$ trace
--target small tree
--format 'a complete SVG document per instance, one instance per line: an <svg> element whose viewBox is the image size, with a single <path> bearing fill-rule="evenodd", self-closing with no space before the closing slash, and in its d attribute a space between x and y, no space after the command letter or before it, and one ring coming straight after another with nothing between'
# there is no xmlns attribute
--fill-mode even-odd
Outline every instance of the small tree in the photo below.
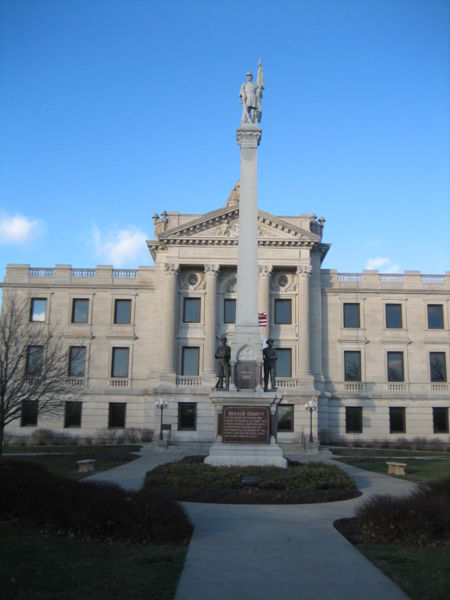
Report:
<svg viewBox="0 0 450 600"><path fill-rule="evenodd" d="M43 414L57 414L61 412L65 400L72 399L76 395L68 377L68 356L60 337L47 323L31 323L28 300L20 302L16 297L4 293L2 311L0 317L0 457L3 449L4 429L9 423L21 417L24 406L34 403L38 415Z"/></svg>

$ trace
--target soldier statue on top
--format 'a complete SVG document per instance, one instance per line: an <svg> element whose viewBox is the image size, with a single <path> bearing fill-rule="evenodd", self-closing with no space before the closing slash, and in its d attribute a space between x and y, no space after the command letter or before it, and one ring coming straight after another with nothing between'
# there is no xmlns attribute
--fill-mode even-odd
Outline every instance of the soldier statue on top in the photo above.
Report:
<svg viewBox="0 0 450 600"><path fill-rule="evenodd" d="M241 125L248 123L251 124L255 124L260 122L262 113L261 104L262 91L264 88L264 77L261 60L260 58L258 62L257 79L256 83L253 82L253 76L251 72L246 73L247 82L243 83L240 89L240 101L243 105L243 111L241 121Z"/></svg>
<svg viewBox="0 0 450 600"><path fill-rule="evenodd" d="M231 348L227 344L227 339L224 335L221 339L221 345L217 348L215 353L216 363L216 372L218 379L216 385L216 389L224 389L224 378L225 380L225 389L229 391L230 369Z"/></svg>

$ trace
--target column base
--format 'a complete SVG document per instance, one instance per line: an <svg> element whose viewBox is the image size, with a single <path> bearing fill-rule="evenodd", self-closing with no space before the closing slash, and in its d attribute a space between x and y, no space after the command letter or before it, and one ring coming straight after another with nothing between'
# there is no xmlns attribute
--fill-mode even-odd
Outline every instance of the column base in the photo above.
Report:
<svg viewBox="0 0 450 600"><path fill-rule="evenodd" d="M283 456L282 450L276 443L264 444L237 444L216 442L211 446L209 456L205 458L204 463L213 466L273 466L281 468L287 468L287 461Z"/></svg>

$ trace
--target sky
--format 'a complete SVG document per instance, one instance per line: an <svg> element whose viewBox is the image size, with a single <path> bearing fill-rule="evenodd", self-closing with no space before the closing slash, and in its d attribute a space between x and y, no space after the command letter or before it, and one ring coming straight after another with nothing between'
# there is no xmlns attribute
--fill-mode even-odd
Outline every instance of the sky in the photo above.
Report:
<svg viewBox="0 0 450 600"><path fill-rule="evenodd" d="M414 270L435 274L450 270L450 160L449 143L450 3L446 0L222 0L0 0L0 279L4 276L6 263L27 263L36 268L68 263L78 268L109 264L121 269L153 264L144 240L154 238L152 215L167 210L198 215L222 207L239 176L240 151L235 138L240 119L239 89L248 69L256 73L257 58L262 58L265 80L262 108L262 138L258 153L258 204L261 209L279 215L314 213L325 218L324 241L332 245L322 267L355 273L371 267L387 273Z"/></svg>

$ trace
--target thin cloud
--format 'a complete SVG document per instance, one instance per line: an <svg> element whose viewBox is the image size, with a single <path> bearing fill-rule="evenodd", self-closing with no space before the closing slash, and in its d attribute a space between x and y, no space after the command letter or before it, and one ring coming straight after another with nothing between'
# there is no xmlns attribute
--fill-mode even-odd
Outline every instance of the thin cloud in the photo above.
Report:
<svg viewBox="0 0 450 600"><path fill-rule="evenodd" d="M368 259L366 264L365 269L370 270L379 270L385 273L400 273L400 268L398 264L392 262L392 260L387 257L377 257Z"/></svg>
<svg viewBox="0 0 450 600"><path fill-rule="evenodd" d="M0 244L22 244L30 242L44 233L45 229L45 224L42 220L21 215L8 216L6 215L0 215Z"/></svg>
<svg viewBox="0 0 450 600"><path fill-rule="evenodd" d="M105 232L101 232L99 228L94 226L92 231L92 235L97 257L119 267L142 260L148 255L145 242L147 238L146 234L137 228L130 226L126 228L114 231Z"/></svg>

